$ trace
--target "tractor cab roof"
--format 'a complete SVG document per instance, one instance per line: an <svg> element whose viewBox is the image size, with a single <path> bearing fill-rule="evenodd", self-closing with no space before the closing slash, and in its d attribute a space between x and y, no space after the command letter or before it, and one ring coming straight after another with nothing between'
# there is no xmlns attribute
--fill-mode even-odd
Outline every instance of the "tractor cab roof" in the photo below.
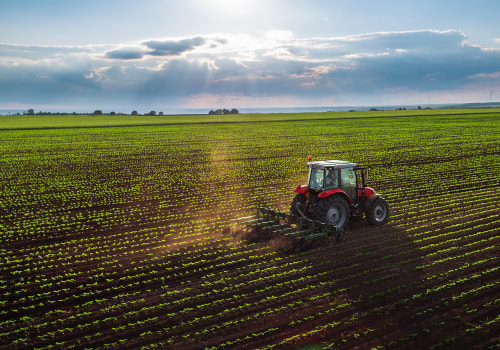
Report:
<svg viewBox="0 0 500 350"><path fill-rule="evenodd" d="M337 160L326 160L322 161L312 161L307 163L308 168L315 168L319 169L332 168L336 169L349 168L353 168L357 166L357 165L358 164L347 161Z"/></svg>

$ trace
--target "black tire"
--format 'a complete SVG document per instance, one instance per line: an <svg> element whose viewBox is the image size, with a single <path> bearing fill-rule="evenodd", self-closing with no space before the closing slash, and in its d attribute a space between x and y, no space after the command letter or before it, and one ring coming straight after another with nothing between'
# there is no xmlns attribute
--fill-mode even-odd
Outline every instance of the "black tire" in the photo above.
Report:
<svg viewBox="0 0 500 350"><path fill-rule="evenodd" d="M307 200L305 195L300 193L298 193L294 198L292 201L290 211L291 214L296 217L302 217L297 209L297 203L300 203L300 207L302 212L304 213L306 205Z"/></svg>
<svg viewBox="0 0 500 350"><path fill-rule="evenodd" d="M389 217L389 207L388 203L386 199L382 197L377 197L379 198L374 199L370 205L365 212L366 217L369 224L377 226L382 225L386 223Z"/></svg>
<svg viewBox="0 0 500 350"><path fill-rule="evenodd" d="M319 204L317 208L316 215L316 219L321 221L327 223L335 225L339 229L343 229L347 227L350 223L351 215L350 205L347 200L341 196L335 195L322 200Z"/></svg>

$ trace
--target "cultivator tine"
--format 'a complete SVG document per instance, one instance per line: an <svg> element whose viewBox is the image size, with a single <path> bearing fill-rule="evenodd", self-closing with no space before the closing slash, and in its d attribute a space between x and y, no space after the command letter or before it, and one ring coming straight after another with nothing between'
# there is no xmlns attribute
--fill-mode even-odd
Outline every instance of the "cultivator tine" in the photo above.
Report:
<svg viewBox="0 0 500 350"><path fill-rule="evenodd" d="M300 250L307 245L311 241L324 238L328 240L329 244L333 244L335 238L338 241L342 233L334 225L315 220L309 218L298 208L300 216L295 216L290 213L286 213L265 207L258 207L255 215L239 218L238 221L245 226L248 237L255 239L269 237L282 237L285 241L288 250Z"/></svg>

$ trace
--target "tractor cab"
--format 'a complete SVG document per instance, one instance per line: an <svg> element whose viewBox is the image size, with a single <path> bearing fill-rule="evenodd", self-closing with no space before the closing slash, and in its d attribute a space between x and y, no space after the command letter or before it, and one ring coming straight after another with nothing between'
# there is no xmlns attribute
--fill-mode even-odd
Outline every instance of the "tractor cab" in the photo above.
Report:
<svg viewBox="0 0 500 350"><path fill-rule="evenodd" d="M310 168L309 172L308 187L309 189L318 193L329 192L323 196L325 196L342 191L346 193L351 201L355 200L358 196L358 189L363 188L364 180L364 168L358 168L356 163L346 161L334 160L327 160L325 161L320 161L310 162L306 165Z"/></svg>

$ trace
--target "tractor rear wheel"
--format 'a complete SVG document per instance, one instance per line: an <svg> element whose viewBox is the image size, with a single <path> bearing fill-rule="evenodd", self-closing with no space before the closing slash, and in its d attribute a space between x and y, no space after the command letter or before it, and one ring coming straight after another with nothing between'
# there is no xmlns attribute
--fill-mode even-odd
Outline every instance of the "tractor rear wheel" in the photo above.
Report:
<svg viewBox="0 0 500 350"><path fill-rule="evenodd" d="M350 221L351 214L350 211L350 206L347 200L343 197L334 195L323 200L319 204L316 213L316 218L321 221L327 223L331 224L335 226L339 229L342 229L347 227Z"/></svg>
<svg viewBox="0 0 500 350"><path fill-rule="evenodd" d="M365 212L367 220L369 224L378 226L386 223L388 219L389 215L389 207L388 203L386 199L382 197L378 197L372 202L369 208L367 208Z"/></svg>

